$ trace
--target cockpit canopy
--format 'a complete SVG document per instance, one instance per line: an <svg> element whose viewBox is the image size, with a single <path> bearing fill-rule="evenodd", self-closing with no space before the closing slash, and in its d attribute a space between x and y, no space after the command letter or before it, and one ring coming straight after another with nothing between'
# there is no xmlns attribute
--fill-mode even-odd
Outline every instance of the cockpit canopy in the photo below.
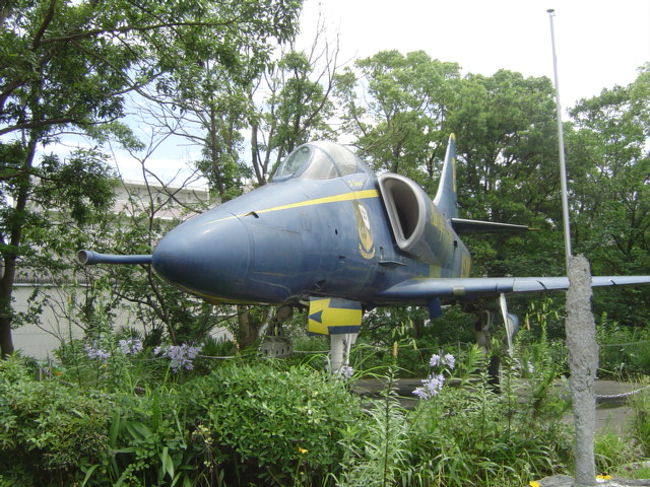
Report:
<svg viewBox="0 0 650 487"><path fill-rule="evenodd" d="M355 154L348 149L336 143L327 141L319 141L305 144L300 146L287 156L275 172L272 182L280 182L293 178L323 180L345 176L357 173L371 173L365 165Z"/></svg>

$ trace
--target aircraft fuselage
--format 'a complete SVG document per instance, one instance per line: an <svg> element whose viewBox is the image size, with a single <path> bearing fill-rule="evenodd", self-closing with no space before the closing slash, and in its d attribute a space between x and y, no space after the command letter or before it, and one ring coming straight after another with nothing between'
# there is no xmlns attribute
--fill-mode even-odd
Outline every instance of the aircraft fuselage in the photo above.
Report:
<svg viewBox="0 0 650 487"><path fill-rule="evenodd" d="M153 254L153 267L160 275L190 292L213 302L248 302L277 304L303 301L315 296L339 297L362 302L371 306L391 303L379 296L379 292L407 279L422 277L460 277L469 274L469 253L446 219L426 196L430 212L425 243L430 250L428 254L415 259L397 248L377 177L370 172L323 180L295 179L268 184L195 217L175 228L164 237Z"/></svg>

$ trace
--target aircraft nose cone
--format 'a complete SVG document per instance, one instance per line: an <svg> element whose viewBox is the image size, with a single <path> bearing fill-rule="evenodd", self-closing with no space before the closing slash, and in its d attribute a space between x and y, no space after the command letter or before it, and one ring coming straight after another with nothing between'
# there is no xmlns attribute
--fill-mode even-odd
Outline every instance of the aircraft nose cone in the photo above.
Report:
<svg viewBox="0 0 650 487"><path fill-rule="evenodd" d="M159 243L153 253L152 264L155 271L162 277L173 284L204 297L223 298L236 298L238 283L243 282L247 276L250 262L250 239L245 225L237 218L231 215L211 216L206 214L184 223L169 232Z"/></svg>

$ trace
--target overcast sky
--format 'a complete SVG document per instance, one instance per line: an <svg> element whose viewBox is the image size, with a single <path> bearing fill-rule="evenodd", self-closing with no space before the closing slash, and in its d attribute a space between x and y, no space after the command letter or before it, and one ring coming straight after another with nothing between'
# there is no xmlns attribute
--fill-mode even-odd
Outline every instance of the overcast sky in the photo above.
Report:
<svg viewBox="0 0 650 487"><path fill-rule="evenodd" d="M329 35L339 33L343 59L367 57L381 50L396 49L404 53L422 49L434 58L460 64L462 71L490 75L502 68L519 72L527 76L547 76L553 80L552 48L548 8L556 9L554 22L562 105L568 108L579 99L596 95L604 88L628 84L636 78L638 67L650 61L650 0L619 0L615 2L599 0L456 0L450 1L428 0L305 0L301 24L301 39L307 42L312 35L320 11L326 20Z"/></svg>
<svg viewBox="0 0 650 487"><path fill-rule="evenodd" d="M432 58L459 63L464 74L469 72L490 75L503 68L530 76L546 76L553 79L553 61L548 8L555 8L554 21L562 104L566 112L579 98L595 96L604 88L628 84L636 78L638 67L650 61L650 0L619 0L615 2L599 0L455 0L451 1L427 0L305 0L298 48L310 45L320 12L326 20L328 37L340 36L341 59L351 63L354 59L370 56L381 50L396 49L404 53L424 49ZM184 146L168 144L164 154L156 154L149 167L167 180L201 152L199 148ZM121 172L129 179L140 179L140 167L121 155L118 159Z"/></svg>

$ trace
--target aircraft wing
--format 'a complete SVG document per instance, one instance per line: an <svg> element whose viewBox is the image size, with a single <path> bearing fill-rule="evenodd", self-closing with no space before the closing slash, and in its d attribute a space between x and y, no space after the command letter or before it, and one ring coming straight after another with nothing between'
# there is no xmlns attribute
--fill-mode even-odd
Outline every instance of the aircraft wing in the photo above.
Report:
<svg viewBox="0 0 650 487"><path fill-rule="evenodd" d="M378 297L391 301L428 301L437 297L469 297L483 295L496 295L503 294L543 292L557 290L566 290L569 285L568 277L499 277L497 278L424 278L407 280L384 290L379 293ZM650 284L650 276L594 276L592 280L592 287Z"/></svg>

